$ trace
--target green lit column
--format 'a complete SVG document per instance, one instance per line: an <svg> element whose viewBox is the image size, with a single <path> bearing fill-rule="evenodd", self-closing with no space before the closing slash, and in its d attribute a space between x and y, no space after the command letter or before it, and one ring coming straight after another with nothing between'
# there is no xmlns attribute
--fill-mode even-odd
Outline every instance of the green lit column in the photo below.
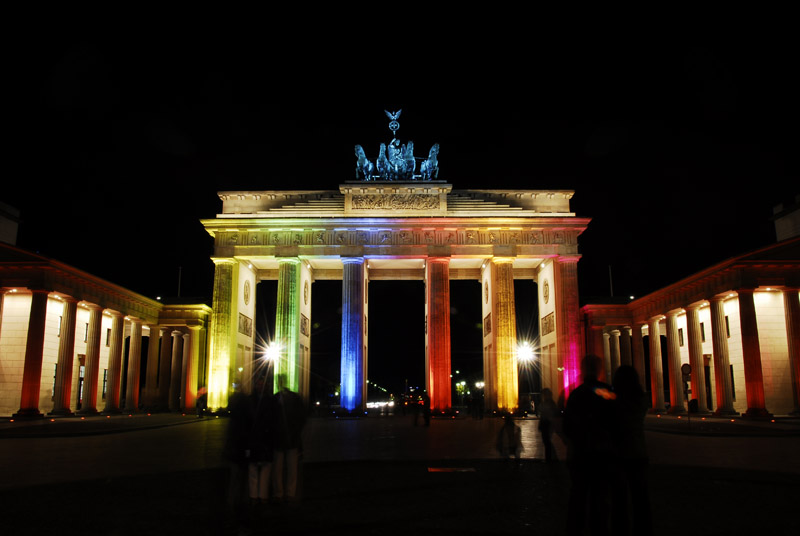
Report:
<svg viewBox="0 0 800 536"><path fill-rule="evenodd" d="M300 262L299 258L280 258L279 262L278 277L278 290L276 312L275 339L272 344L278 344L279 352L277 361L274 365L274 386L276 393L279 388L278 382L280 376L285 377L286 387L295 392L299 392L299 381L298 358L300 326L299 318Z"/></svg>
<svg viewBox="0 0 800 536"><path fill-rule="evenodd" d="M213 259L215 267L213 298L213 306L209 360L208 385L208 409L215 410L227 407L230 382L231 355L235 347L233 343L231 313L233 309L232 303L235 259L229 258Z"/></svg>

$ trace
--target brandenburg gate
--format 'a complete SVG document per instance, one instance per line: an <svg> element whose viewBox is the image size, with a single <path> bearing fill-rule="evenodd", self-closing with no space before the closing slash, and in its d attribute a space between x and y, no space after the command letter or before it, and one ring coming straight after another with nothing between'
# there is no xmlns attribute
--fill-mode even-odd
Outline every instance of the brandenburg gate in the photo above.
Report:
<svg viewBox="0 0 800 536"><path fill-rule="evenodd" d="M215 269L208 374L208 408L225 408L230 390L236 383L247 388L257 357L255 332L255 286L259 281L278 280L275 340L277 355L273 364L276 377L284 375L290 388L308 397L309 385L313 283L318 280L342 280L341 407L354 412L365 408L368 357L369 285L370 280L423 280L425 284L425 333L407 335L425 337L425 385L435 411L451 407L450 280L480 280L483 324L484 389L486 409L513 410L518 406L518 378L514 278L537 281L542 385L560 394L578 381L582 344L577 285L578 237L590 222L570 212L571 190L457 190L438 178L438 144L432 147L427 159L414 158L412 141L402 146L396 139L381 148L375 164L366 159L363 149L356 145L356 180L346 181L335 190L222 191L222 213L201 222L214 240Z"/></svg>

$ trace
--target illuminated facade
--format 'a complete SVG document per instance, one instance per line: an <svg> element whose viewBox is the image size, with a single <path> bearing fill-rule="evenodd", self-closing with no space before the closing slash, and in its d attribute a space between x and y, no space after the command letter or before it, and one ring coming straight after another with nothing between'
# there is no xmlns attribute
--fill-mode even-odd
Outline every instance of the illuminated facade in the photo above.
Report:
<svg viewBox="0 0 800 536"><path fill-rule="evenodd" d="M341 405L354 412L365 408L368 353L368 293L370 280L416 279L426 281L426 319L425 340L426 386L434 409L447 410L451 405L449 300L451 279L471 279L481 282L485 391L487 409L516 409L518 402L516 338L513 279L526 279L538 281L544 385L559 393L575 379L582 350L577 285L578 237L590 222L570 212L571 191L497 190L455 190L444 181L399 181L368 180L343 183L336 191L251 191L219 192L223 210L215 218L201 221L214 240L215 273L209 373L209 407L225 407L230 388L237 383L247 386L248 373L263 355L253 332L255 284L264 280L278 280L276 340L269 343L281 349L278 368L289 380L289 387L307 397L310 360L311 291L315 280L342 280Z"/></svg>
<svg viewBox="0 0 800 536"><path fill-rule="evenodd" d="M688 409L681 366L689 365L690 371L686 381L690 399L700 412L722 415L742 414L750 417L765 418L773 414L800 414L800 242L800 237L794 237L716 265L663 289L624 305L593 304L582 307L587 349L605 358L605 374L608 379L620 364L632 364L639 372L644 386L651 394L653 412L683 413Z"/></svg>
<svg viewBox="0 0 800 536"><path fill-rule="evenodd" d="M0 243L0 415L35 418L47 415L88 415L140 411L194 411L198 389L206 384L206 330L212 309L202 304L168 305L145 297L62 263Z"/></svg>

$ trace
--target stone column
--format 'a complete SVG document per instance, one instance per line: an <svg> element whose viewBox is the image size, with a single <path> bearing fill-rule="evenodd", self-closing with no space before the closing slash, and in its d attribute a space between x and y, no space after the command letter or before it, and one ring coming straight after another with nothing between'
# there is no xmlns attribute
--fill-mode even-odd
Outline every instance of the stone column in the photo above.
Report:
<svg viewBox="0 0 800 536"><path fill-rule="evenodd" d="M277 393L279 388L278 381L281 374L285 377L288 389L295 392L300 392L300 379L301 375L299 350L300 342L300 318L299 301L301 297L300 278L301 268L301 260L295 257L279 259L275 337L280 349L278 360L274 367L274 388ZM362 272L362 298L363 296L363 258L361 258ZM363 328L363 318L359 325ZM361 311L363 317L363 299Z"/></svg>
<svg viewBox="0 0 800 536"><path fill-rule="evenodd" d="M189 332L183 335L184 346L183 357L182 379L181 386L183 396L182 405L186 412L191 412L195 411L196 407L198 376L199 346L199 334L200 326L193 326L189 326Z"/></svg>
<svg viewBox="0 0 800 536"><path fill-rule="evenodd" d="M158 361L159 355L159 330L157 325L149 324L149 338L147 356L145 383L143 392L144 396L143 404L148 410L152 410L157 407L158 401L158 381L159 365Z"/></svg>
<svg viewBox="0 0 800 536"><path fill-rule="evenodd" d="M159 329L160 335L160 350L159 367L158 390L158 409L162 411L169 411L169 399L171 380L171 374L172 338L170 335L171 328L163 326Z"/></svg>
<svg viewBox="0 0 800 536"><path fill-rule="evenodd" d="M687 338L691 371L691 377L692 399L697 400L698 408L698 412L707 412L707 397L705 379L705 368L703 360L702 343L699 318L699 306L694 305L686 308L687 322Z"/></svg>
<svg viewBox="0 0 800 536"><path fill-rule="evenodd" d="M492 258L492 269L494 300L492 311L495 316L494 324L496 328L495 347L497 374L496 378L497 404L498 409L513 411L517 409L519 403L518 398L519 391L516 333L516 323L513 278L513 258Z"/></svg>
<svg viewBox="0 0 800 536"><path fill-rule="evenodd" d="M109 350L107 384L106 402L103 414L113 414L120 413L120 383L122 356L124 339L124 317L120 312L112 311L111 314L112 318L111 337Z"/></svg>
<svg viewBox="0 0 800 536"><path fill-rule="evenodd" d="M644 355L644 346L641 325L635 324L632 329L632 353L633 365L637 372L639 377L639 380L643 390L647 391L647 380L645 372Z"/></svg>
<svg viewBox="0 0 800 536"><path fill-rule="evenodd" d="M631 343L631 329L627 327L623 327L620 331L620 351L621 365L632 366Z"/></svg>
<svg viewBox="0 0 800 536"><path fill-rule="evenodd" d="M599 372L598 380L610 383L612 371L611 358L611 335L608 331L604 331L603 336L603 352L601 356L602 368Z"/></svg>
<svg viewBox="0 0 800 536"><path fill-rule="evenodd" d="M670 405L669 414L676 414L684 413L686 409L684 405L685 396L684 395L681 369L680 346L677 323L678 311L669 311L666 316L666 325L669 372L670 394Z"/></svg>
<svg viewBox="0 0 800 536"><path fill-rule="evenodd" d="M619 367L621 363L620 340L620 330L615 329L609 332L609 341L610 357L611 371L608 380L609 384L613 379L613 375Z"/></svg>
<svg viewBox="0 0 800 536"><path fill-rule="evenodd" d="M364 298L365 270L363 257L343 257L342 308L341 363L341 389L340 394L341 406L348 411L362 411L365 403L365 386L366 379L364 375L365 368L363 352L364 314Z"/></svg>
<svg viewBox="0 0 800 536"><path fill-rule="evenodd" d="M793 415L800 415L800 301L797 288L788 288L783 291L786 326L787 333L788 349L794 408L791 413Z"/></svg>
<svg viewBox="0 0 800 536"><path fill-rule="evenodd" d="M581 345L581 326L579 314L579 306L577 266L580 257L558 257L554 263L554 282L556 297L556 314L557 348L560 357L558 362L563 365L567 386L565 396L568 396L569 392L580 384L580 364L583 352Z"/></svg>
<svg viewBox="0 0 800 536"><path fill-rule="evenodd" d="M54 394L54 404L50 415L71 415L70 402L74 360L74 350L77 304L78 300L72 297L64 298L60 329L59 346Z"/></svg>
<svg viewBox="0 0 800 536"><path fill-rule="evenodd" d="M210 343L208 381L208 406L212 411L227 407L228 403L228 393L231 386L230 369L233 355L235 351L234 325L232 315L235 306L232 302L234 294L234 268L238 269L237 261L231 258L213 259L215 266L213 300L212 327Z"/></svg>
<svg viewBox="0 0 800 536"><path fill-rule="evenodd" d="M427 386L433 410L444 411L451 409L451 351L450 328L450 310L449 257L437 257L426 259L427 324L428 380Z"/></svg>
<svg viewBox="0 0 800 536"><path fill-rule="evenodd" d="M754 301L754 289L739 289L738 294L742 339L747 405L747 409L744 415L748 417L759 418L766 418L772 416L766 411L758 327Z"/></svg>
<svg viewBox="0 0 800 536"><path fill-rule="evenodd" d="M716 409L714 413L720 415L727 415L734 414L731 377L724 309L724 297L717 296L711 299L710 306L714 364L716 392Z"/></svg>
<svg viewBox="0 0 800 536"><path fill-rule="evenodd" d="M142 320L132 318L131 323L130 341L128 357L127 378L125 409L129 413L138 411L139 407L139 397L141 370Z"/></svg>
<svg viewBox="0 0 800 536"><path fill-rule="evenodd" d="M590 337L588 345L589 347L588 353L595 355L599 357L604 355L604 343L605 335L603 326L596 325L592 325L590 329Z"/></svg>
<svg viewBox="0 0 800 536"><path fill-rule="evenodd" d="M182 358L182 340L183 332L176 330L171 332L172 338L172 349L169 396L169 410L175 412L180 411L181 405L181 380Z"/></svg>
<svg viewBox="0 0 800 536"><path fill-rule="evenodd" d="M43 417L38 408L41 381L46 314L47 310L48 291L43 289L31 289L32 297L28 328L21 394L20 408L13 418L39 418Z"/></svg>
<svg viewBox="0 0 800 536"><path fill-rule="evenodd" d="M102 330L102 307L93 304L89 304L89 324L86 351L86 359L85 376L83 385L82 404L82 408L77 413L80 415L94 415L98 413L97 406L97 401L100 353Z"/></svg>
<svg viewBox="0 0 800 536"><path fill-rule="evenodd" d="M650 367L652 404L652 412L657 413L662 413L666 411L664 401L662 362L659 325L661 316L650 319L648 326L649 331Z"/></svg>

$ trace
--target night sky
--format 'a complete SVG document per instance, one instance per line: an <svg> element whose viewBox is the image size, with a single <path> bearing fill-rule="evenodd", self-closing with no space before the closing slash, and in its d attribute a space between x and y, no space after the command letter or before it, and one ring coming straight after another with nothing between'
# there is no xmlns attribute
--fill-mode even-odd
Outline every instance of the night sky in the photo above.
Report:
<svg viewBox="0 0 800 536"><path fill-rule="evenodd" d="M414 142L417 157L439 142L440 178L457 188L573 189L572 210L593 220L580 239L579 285L584 300L614 296L644 295L710 265L775 241L772 207L799 194L797 47L777 39L721 39L701 45L677 43L542 41L524 38L453 40L407 48L399 41L378 50L327 43L305 49L297 42L214 40L197 36L193 39L39 36L10 60L7 161L0 200L22 211L18 246L67 263L148 296L176 296L180 272L180 296L210 299L213 272L211 240L198 220L213 217L222 209L216 191L246 189L333 189L354 177L354 144L361 144L373 160L381 143L392 139L384 111L402 109L398 139ZM370 375L384 384L420 374L422 364L396 371L401 354L418 354L420 346L381 348L377 340L396 340L397 326L417 322L422 311L421 281L418 306L408 313L391 299L414 292L414 282L371 287L370 314L392 317L380 329L371 323ZM336 283L315 283L315 353L335 353L338 337ZM468 282L456 282L466 299L454 304L454 333L460 324L469 335L454 340L454 363L469 362L479 356L480 336L473 356L460 345L474 339L481 311ZM520 324L532 324L522 311Z"/></svg>

